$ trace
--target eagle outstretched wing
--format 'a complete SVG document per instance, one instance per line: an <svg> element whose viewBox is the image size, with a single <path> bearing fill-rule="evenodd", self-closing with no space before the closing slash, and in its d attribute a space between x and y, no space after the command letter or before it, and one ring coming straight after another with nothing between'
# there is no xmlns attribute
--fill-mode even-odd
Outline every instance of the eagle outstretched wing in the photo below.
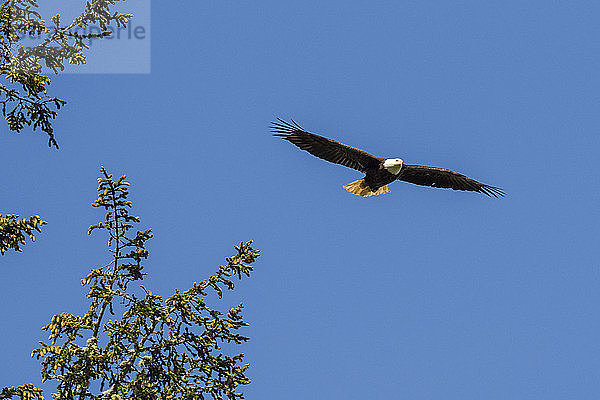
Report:
<svg viewBox="0 0 600 400"><path fill-rule="evenodd" d="M294 121L288 122L278 118L278 122L273 122L270 127L274 135L282 138L290 142L301 149L306 151L315 156L330 162L346 166L365 173L369 169L378 168L383 159L372 155L362 150L348 146L338 142L306 131Z"/></svg>
<svg viewBox="0 0 600 400"><path fill-rule="evenodd" d="M495 197L500 197L504 196L504 191L500 188L484 184L467 177L461 174L447 169L417 165L407 165L403 165L397 180L401 180L419 185L428 186L439 188L450 188L456 190L472 191Z"/></svg>

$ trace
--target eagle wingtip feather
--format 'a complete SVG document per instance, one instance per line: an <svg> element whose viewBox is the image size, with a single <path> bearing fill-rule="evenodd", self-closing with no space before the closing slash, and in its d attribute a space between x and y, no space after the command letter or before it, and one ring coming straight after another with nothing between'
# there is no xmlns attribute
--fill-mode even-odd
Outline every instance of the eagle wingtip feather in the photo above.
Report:
<svg viewBox="0 0 600 400"><path fill-rule="evenodd" d="M480 189L480 192L490 197L498 198L506 196L505 195L505 191L501 188L487 185L483 185Z"/></svg>
<svg viewBox="0 0 600 400"><path fill-rule="evenodd" d="M300 131L304 131L302 127L292 119L291 123L284 120L278 117L276 121L271 122L270 129L274 136L280 137L284 139L288 138L295 133Z"/></svg>

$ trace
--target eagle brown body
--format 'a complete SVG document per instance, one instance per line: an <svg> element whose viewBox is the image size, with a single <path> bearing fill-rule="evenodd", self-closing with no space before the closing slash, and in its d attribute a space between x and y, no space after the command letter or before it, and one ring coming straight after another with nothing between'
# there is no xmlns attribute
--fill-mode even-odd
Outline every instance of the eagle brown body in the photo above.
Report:
<svg viewBox="0 0 600 400"><path fill-rule="evenodd" d="M396 180L401 180L418 185L459 190L472 191L499 198L505 194L500 188L484 184L453 171L447 169L427 166L404 164L401 159L387 159L374 156L363 150L348 146L338 142L306 131L292 120L291 124L278 118L278 122L272 122L271 129L273 134L286 140L315 156L330 162L346 166L365 173L365 177L357 181L344 185L344 188L352 193L365 197L390 192L388 184Z"/></svg>
<svg viewBox="0 0 600 400"><path fill-rule="evenodd" d="M383 158L378 168L368 169L364 178L354 182L342 186L351 193L365 197L382 194L390 192L388 184L397 179L397 175L391 173L383 167Z"/></svg>

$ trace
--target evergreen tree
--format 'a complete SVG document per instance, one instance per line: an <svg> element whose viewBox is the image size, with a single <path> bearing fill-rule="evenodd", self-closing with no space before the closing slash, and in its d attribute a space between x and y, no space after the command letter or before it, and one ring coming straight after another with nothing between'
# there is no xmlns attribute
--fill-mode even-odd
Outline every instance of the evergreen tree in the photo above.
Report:
<svg viewBox="0 0 600 400"><path fill-rule="evenodd" d="M49 333L48 339L32 352L32 356L40 360L42 381L56 383L56 392L52 393L53 399L240 399L244 396L239 387L250 382L246 374L248 365L243 363L243 354L235 351L236 346L250 340L238 331L248 325L242 318L242 303L224 312L210 306L207 297L212 290L222 300L225 291L235 289L234 277L250 276L259 252L251 247L251 242L241 243L235 247L236 252L211 276L165 298L137 284L145 275L143 263L149 255L146 243L153 235L151 229L133 230L141 219L128 213L133 203L128 200L129 184L123 175L116 180L102 167L98 190L98 197L92 206L104 209L105 213L103 220L89 228L88 233L104 231L108 238L108 259L92 269L81 281L88 288L87 299L89 306L84 316L65 313L55 315L43 329ZM32 384L2 389L0 400L13 399L43 399L42 391Z"/></svg>
<svg viewBox="0 0 600 400"><path fill-rule="evenodd" d="M60 14L56 14L49 22L42 19L37 9L37 0L4 0L0 6L0 75L7 79L9 84L5 85L0 82L0 101L2 112L10 130L19 133L25 125L32 126L33 130L39 129L48 135L48 145L59 148L51 121L56 118L59 109L66 104L66 100L47 95L47 87L50 83L50 78L42 73L42 65L51 69L56 73L63 70L65 63L78 65L87 62L84 53L90 47L85 41L111 35L109 25L114 23L118 27L124 27L133 15L114 12L110 10L118 0L90 0L85 2L84 10L72 21L66 24L62 22ZM30 48L24 48L22 39L26 36L40 36L43 40L37 45ZM90 33L84 29L93 24L99 26L98 32Z"/></svg>

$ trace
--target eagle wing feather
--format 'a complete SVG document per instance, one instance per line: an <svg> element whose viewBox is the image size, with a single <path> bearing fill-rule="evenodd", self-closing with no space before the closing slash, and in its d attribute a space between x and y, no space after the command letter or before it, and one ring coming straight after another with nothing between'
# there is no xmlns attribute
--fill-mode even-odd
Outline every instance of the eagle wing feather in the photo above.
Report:
<svg viewBox="0 0 600 400"><path fill-rule="evenodd" d="M348 146L334 140L323 137L306 131L294 121L288 122L278 118L278 122L273 122L270 128L274 135L282 138L290 142L299 148L306 151L315 156L330 162L346 166L365 173L369 169L378 168L383 159L372 155L362 150Z"/></svg>
<svg viewBox="0 0 600 400"><path fill-rule="evenodd" d="M504 196L504 191L500 188L484 184L453 171L447 169L417 165L408 165L404 164L397 179L419 185L440 188L449 188L456 190L472 191L484 194L491 197L500 197Z"/></svg>

